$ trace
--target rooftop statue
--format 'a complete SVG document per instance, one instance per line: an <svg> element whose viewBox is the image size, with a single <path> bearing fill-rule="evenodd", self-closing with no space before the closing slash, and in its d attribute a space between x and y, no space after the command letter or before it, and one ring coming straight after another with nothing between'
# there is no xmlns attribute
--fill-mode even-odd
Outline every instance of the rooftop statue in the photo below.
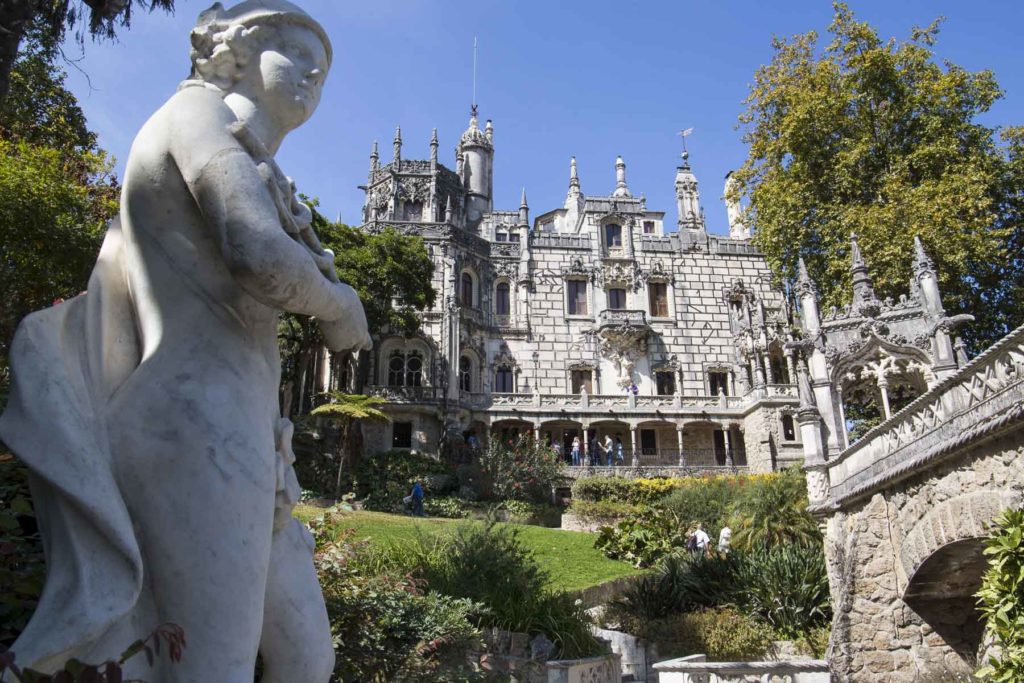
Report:
<svg viewBox="0 0 1024 683"><path fill-rule="evenodd" d="M281 370L275 329L282 310L316 317L332 350L370 348L365 314L354 290L338 281L331 252L322 248L311 228L311 210L296 200L293 186L272 159L286 134L306 121L315 110L331 60L331 45L320 24L285 0L247 0L227 10L218 3L201 15L192 33L192 75L142 127L129 153L118 218L111 223L85 294L25 318L12 346L13 387L7 409L0 420L0 436L31 469L33 493L49 565L46 585L36 613L13 648L21 665L51 672L72 656L93 663L116 657L130 643L169 621L184 628L188 642L182 662L131 660L125 677L156 681L251 683L258 650L264 659L264 681L327 681L334 664L329 623L312 562L312 538L290 514L299 490L291 464L291 424L280 416L277 394Z"/></svg>

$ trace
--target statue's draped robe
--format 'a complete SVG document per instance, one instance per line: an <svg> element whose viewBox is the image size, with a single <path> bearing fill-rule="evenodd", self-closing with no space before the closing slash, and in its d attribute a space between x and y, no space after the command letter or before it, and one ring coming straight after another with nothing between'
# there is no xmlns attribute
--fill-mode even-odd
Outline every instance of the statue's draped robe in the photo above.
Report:
<svg viewBox="0 0 1024 683"><path fill-rule="evenodd" d="M32 470L31 487L47 560L47 579L37 610L13 649L21 664L44 668L63 663L69 656L81 656L113 625L145 602L138 601L143 583L142 559L132 524L116 479L104 414L110 398L138 364L140 349L124 268L122 232L118 220L111 222L85 294L28 316L20 325L9 355L14 377L7 407L0 419L0 437Z"/></svg>

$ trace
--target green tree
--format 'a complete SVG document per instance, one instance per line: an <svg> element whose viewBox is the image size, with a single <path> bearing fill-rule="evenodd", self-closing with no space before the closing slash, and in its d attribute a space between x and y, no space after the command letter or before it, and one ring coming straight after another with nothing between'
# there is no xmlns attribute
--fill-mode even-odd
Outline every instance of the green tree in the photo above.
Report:
<svg viewBox="0 0 1024 683"><path fill-rule="evenodd" d="M336 269L340 279L354 288L363 304L371 333L386 331L411 336L420 326L420 312L434 306L436 292L432 285L433 263L421 237L403 235L391 227L374 235L340 223L330 222L317 211L318 200L303 197L314 209L313 226L323 245L334 252ZM284 315L279 329L283 364L282 381L292 385L293 406L301 410L301 397L308 393L304 387L313 355L324 341L315 322L306 316ZM368 365L368 355L363 353L359 360L359 387L363 384Z"/></svg>
<svg viewBox="0 0 1024 683"><path fill-rule="evenodd" d="M133 9L140 7L151 11L157 8L172 12L175 0L6 0L0 4L0 104L6 98L11 70L18 56L23 40L27 37L38 41L45 46L49 57L54 56L68 31L80 28L75 34L76 39L81 43L87 33L95 39L114 39L118 26L129 27Z"/></svg>
<svg viewBox="0 0 1024 683"><path fill-rule="evenodd" d="M5 376L7 348L17 325L26 314L52 304L54 300L74 296L85 288L108 221L116 213L118 188L105 153L96 146L95 136L86 126L85 118L73 95L63 87L65 74L38 51L28 52L19 60L12 74L12 93L0 108L0 232L5 236L0 245L0 375Z"/></svg>
<svg viewBox="0 0 1024 683"><path fill-rule="evenodd" d="M996 130L977 121L1003 95L991 71L971 72L949 62L937 63L933 51L940 22L914 29L908 41L883 40L871 25L857 20L846 5L837 2L827 44L820 46L816 31L772 42L775 52L770 63L758 69L740 120L749 149L747 161L736 174L736 193L749 199L749 219L755 230L755 239L780 279L793 280L800 255L820 289L824 308L849 302L849 239L856 232L881 297L896 296L909 290L914 234L920 235L938 268L946 306L951 313L970 312L982 300L1005 301L1009 286L1022 281L1020 263L1007 263L1007 252L1018 218L1021 170L1019 132L1000 147ZM975 344L1000 336L1009 322L983 316L972 332ZM1006 263L1006 268L978 270L980 264Z"/></svg>
<svg viewBox="0 0 1024 683"><path fill-rule="evenodd" d="M336 392L329 392L329 402L317 407L311 411L311 415L330 418L339 422L340 430L336 460L338 467L336 485L336 497L340 499L342 486L342 476L345 465L349 465L349 471L355 471L361 453L358 445L352 443L356 425L359 421L386 422L391 419L379 408L388 402L381 398L362 395L353 395Z"/></svg>

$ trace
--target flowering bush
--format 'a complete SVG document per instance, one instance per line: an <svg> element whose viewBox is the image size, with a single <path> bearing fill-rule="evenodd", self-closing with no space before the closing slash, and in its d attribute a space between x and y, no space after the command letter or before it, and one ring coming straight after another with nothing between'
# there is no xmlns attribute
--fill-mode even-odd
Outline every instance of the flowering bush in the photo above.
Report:
<svg viewBox="0 0 1024 683"><path fill-rule="evenodd" d="M562 479L562 461L555 452L527 437L522 437L514 441L503 441L497 438L491 440L486 450L480 454L476 467L479 471L479 482L481 497L499 500L518 500L536 502L545 502L550 498L553 485Z"/></svg>

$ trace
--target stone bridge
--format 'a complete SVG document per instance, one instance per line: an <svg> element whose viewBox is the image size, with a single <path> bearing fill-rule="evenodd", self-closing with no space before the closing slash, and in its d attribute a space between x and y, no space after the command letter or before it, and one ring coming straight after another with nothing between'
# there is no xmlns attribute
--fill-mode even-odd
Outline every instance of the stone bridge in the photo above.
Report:
<svg viewBox="0 0 1024 683"><path fill-rule="evenodd" d="M957 353L952 321L943 315L930 262L918 242L912 291L921 308L915 320L912 307L904 305L902 318L878 305L870 290L847 313L819 322L813 288L803 287L805 341L802 346L800 427L803 436L810 508L825 524L825 548L834 613L829 659L833 674L841 681L934 681L973 671L981 651L983 631L974 597L987 564L981 550L993 520L1005 508L1022 505L1024 492L1024 326L1016 330L972 361ZM882 420L850 445L844 404L867 380ZM916 399L893 413L886 392L901 382L922 387ZM918 344L906 343L918 329ZM855 277L859 258L854 244Z"/></svg>

